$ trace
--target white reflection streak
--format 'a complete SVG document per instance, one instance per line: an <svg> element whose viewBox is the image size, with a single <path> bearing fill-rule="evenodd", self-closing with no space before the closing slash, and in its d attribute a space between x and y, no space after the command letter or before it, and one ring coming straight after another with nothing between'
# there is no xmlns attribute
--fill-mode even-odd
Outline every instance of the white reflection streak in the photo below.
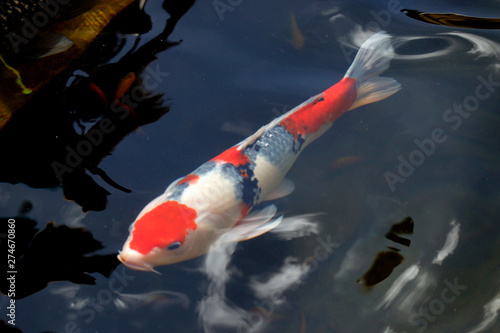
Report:
<svg viewBox="0 0 500 333"><path fill-rule="evenodd" d="M450 222L451 229L447 236L445 243L442 249L438 251L437 255L432 262L434 264L441 265L445 258L452 254L458 244L460 228L460 224L455 221Z"/></svg>
<svg viewBox="0 0 500 333"><path fill-rule="evenodd" d="M454 35L465 39L474 45L473 49L467 52L472 55L477 55L476 59L483 57L493 56L499 59L500 57L500 44L492 41L484 37L468 33L458 32L445 33L448 35Z"/></svg>
<svg viewBox="0 0 500 333"><path fill-rule="evenodd" d="M313 219L320 214L305 214L296 216L284 218L282 222L270 232L278 235L278 238L285 240L290 240L294 238L302 237L307 236L311 234L319 234L320 230L317 222L313 220Z"/></svg>
<svg viewBox="0 0 500 333"><path fill-rule="evenodd" d="M187 308L189 305L189 298L185 295L181 293L177 292L162 290L153 291L139 294L135 294L115 293L119 296L113 300L115 305L118 309L125 310L131 308L136 308L144 304L152 304L154 310L159 311L165 306L169 305L168 306L176 304L180 305L184 308Z"/></svg>
<svg viewBox="0 0 500 333"><path fill-rule="evenodd" d="M447 33L441 33L436 36L402 36L394 37L392 42L396 50L396 54L394 59L400 60L411 61L429 59L441 57L459 50L459 44L452 37L458 37L464 39L473 44L473 48L466 53L472 55L476 55L476 59L483 57L494 57L500 60L500 44L490 40L484 37L468 33L460 32L451 32ZM428 40L430 39L439 39L447 41L449 45L439 50L429 52L420 54L398 54L397 48L409 42L420 40ZM369 30L365 30L360 24L354 24L355 27L338 39L340 43L348 47L359 48L363 41L375 32ZM340 19L348 19L340 14L330 17L330 22L334 22ZM499 64L492 64L494 66Z"/></svg>
<svg viewBox="0 0 500 333"><path fill-rule="evenodd" d="M355 23L355 27L352 30L348 32L346 36L339 37L338 41L348 47L359 49L363 43L376 32L369 30L364 30L361 25ZM332 23L339 19L343 19L346 17L340 14L331 18L330 21Z"/></svg>
<svg viewBox="0 0 500 333"><path fill-rule="evenodd" d="M491 327L495 322L499 314L500 310L500 291L491 301L484 306L484 317L483 321L474 328L466 333L476 333L481 332Z"/></svg>
<svg viewBox="0 0 500 333"><path fill-rule="evenodd" d="M447 41L451 44L448 47L432 52L422 54L408 55L404 55L396 54L395 59L404 60L420 60L438 57L442 57L457 50L458 46L457 42L447 36L455 36L464 39L473 44L473 48L466 53L472 55L476 55L476 59L483 57L494 57L500 60L500 44L499 44L484 37L468 33L458 32L451 32L447 33L442 33L437 36L422 36L400 37L395 38L393 42L395 48L407 42L423 39L421 40L436 39L442 39Z"/></svg>
<svg viewBox="0 0 500 333"><path fill-rule="evenodd" d="M361 269L362 263L362 259L359 253L362 253L362 249L364 244L363 240L357 240L346 253L337 273L334 276L335 279L339 279L344 278L348 274L353 271Z"/></svg>
<svg viewBox="0 0 500 333"><path fill-rule="evenodd" d="M81 207L75 204L76 205L64 206L61 211L62 218L65 222L66 225L76 228L77 227L84 227L84 224L80 222L86 217L86 214L82 212L82 211Z"/></svg>
<svg viewBox="0 0 500 333"><path fill-rule="evenodd" d="M247 137L254 133L254 130L249 122L240 121L238 122L225 121L221 127L221 130L228 132L233 133L240 135L244 137Z"/></svg>
<svg viewBox="0 0 500 333"><path fill-rule="evenodd" d="M69 300L71 300L75 298L77 294L80 289L80 285L71 285L69 286L63 286L55 288L50 290L50 293L54 295L58 295Z"/></svg>
<svg viewBox="0 0 500 333"><path fill-rule="evenodd" d="M443 36L413 36L409 37L398 37L394 39L393 44L397 52L397 48L410 41L420 40L439 39L448 41L450 44L449 46L440 50L420 54L406 55L396 53L394 59L402 60L406 61L421 60L442 57L453 52L458 48L458 44L452 38Z"/></svg>
<svg viewBox="0 0 500 333"><path fill-rule="evenodd" d="M284 263L279 272L264 282L260 282L253 277L251 283L251 287L259 298L264 299L272 299L275 304L280 304L283 302L280 298L287 289L298 284L303 276L308 273L308 268L303 268L296 258L292 257L287 257L284 262Z"/></svg>
<svg viewBox="0 0 500 333"><path fill-rule="evenodd" d="M412 280L418 275L420 269L418 265L413 265L408 268L397 278L389 289L386 293L383 300L377 308L377 310L382 307L387 308L390 304L397 296L401 291L406 284Z"/></svg>
<svg viewBox="0 0 500 333"><path fill-rule="evenodd" d="M245 332L257 332L265 325L265 321L250 324L246 322L250 319L249 312L229 303L225 295L225 286L234 271L227 267L239 241L247 238L246 227L242 226L234 228L222 235L210 248L203 262L202 270L208 277L209 282L207 294L198 304L199 320L205 332L212 332L216 327L232 329L246 327ZM259 282L256 277L252 277L250 286L258 298L272 299L273 304L279 304L283 293L292 286L298 285L302 276L308 272L309 268L302 268L295 258L287 256L280 271L272 276L265 282ZM284 219L274 232L284 239L289 239L319 232L319 226L311 219L318 214L308 214ZM291 225L280 228L284 223L288 223ZM281 216L276 222L280 222Z"/></svg>
<svg viewBox="0 0 500 333"><path fill-rule="evenodd" d="M322 16L329 16L334 14L340 12L340 7L336 4L338 3L325 1L323 2L314 3L313 6L315 8L315 12L319 11L319 15Z"/></svg>
<svg viewBox="0 0 500 333"><path fill-rule="evenodd" d="M212 332L212 328L217 327L222 327L233 328L245 324L244 320L247 316L246 311L237 307L231 305L226 302L225 289L225 283L229 280L231 273L228 269L228 265L238 243L234 239L234 235L229 232L222 236L211 246L209 251L205 258L202 269L209 279L209 284L207 294L198 304L199 318L205 332ZM227 239L233 240L228 242Z"/></svg>
<svg viewBox="0 0 500 333"><path fill-rule="evenodd" d="M82 297L77 297L71 301L69 308L74 310L79 311L83 309L89 304L90 298L91 297L87 297L81 298Z"/></svg>
<svg viewBox="0 0 500 333"><path fill-rule="evenodd" d="M422 298L424 298L429 286L434 282L432 278L430 278L428 273L424 271L420 271L420 274L417 279L416 285L409 291L405 297L398 306L399 310L403 312L409 309L413 308L416 303L421 301Z"/></svg>

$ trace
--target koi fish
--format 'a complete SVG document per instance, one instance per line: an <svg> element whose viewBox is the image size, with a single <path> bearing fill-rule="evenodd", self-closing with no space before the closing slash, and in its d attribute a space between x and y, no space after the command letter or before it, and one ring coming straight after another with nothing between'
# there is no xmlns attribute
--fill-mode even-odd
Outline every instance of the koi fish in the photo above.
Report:
<svg viewBox="0 0 500 333"><path fill-rule="evenodd" d="M256 212L251 212L254 207L263 201L276 199L290 194L294 188L293 183L284 178L303 149L327 131L338 117L352 109L387 98L400 89L400 84L395 79L378 76L387 69L394 54L389 35L384 32L378 32L364 42L342 80L325 91L309 99L285 114L259 129L256 133L207 162L186 176L173 182L164 193L148 204L139 214L130 227L130 234L118 256L119 260L131 269L153 271L155 266L171 264L191 259L206 254L212 245L222 236L231 241L246 240L260 235L276 227L281 222L282 217L273 220L277 210L274 204Z"/></svg>

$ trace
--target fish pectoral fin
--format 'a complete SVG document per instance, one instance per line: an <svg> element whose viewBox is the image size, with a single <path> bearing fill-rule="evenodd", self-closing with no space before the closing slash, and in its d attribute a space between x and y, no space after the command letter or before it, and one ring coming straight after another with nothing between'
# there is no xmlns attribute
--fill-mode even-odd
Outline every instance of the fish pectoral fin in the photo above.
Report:
<svg viewBox="0 0 500 333"><path fill-rule="evenodd" d="M235 146L239 147L237 149L240 151L244 149L250 145L256 142L257 139L268 129L270 124L263 126L253 134L242 141ZM273 123L272 121L271 124Z"/></svg>
<svg viewBox="0 0 500 333"><path fill-rule="evenodd" d="M63 34L53 32L55 33L48 33L43 36L32 43L23 50L23 57L31 59L38 59L61 53L66 51L73 46L73 42Z"/></svg>
<svg viewBox="0 0 500 333"><path fill-rule="evenodd" d="M286 196L290 194L294 191L295 187L294 183L291 180L287 179L283 179L283 180L264 200L266 201L278 199Z"/></svg>
<svg viewBox="0 0 500 333"><path fill-rule="evenodd" d="M225 238L224 242L230 242L247 240L261 235L275 228L281 223L283 216L277 218L272 220L277 210L276 205L271 205L259 211L250 214L237 223L238 224L228 231L223 237Z"/></svg>

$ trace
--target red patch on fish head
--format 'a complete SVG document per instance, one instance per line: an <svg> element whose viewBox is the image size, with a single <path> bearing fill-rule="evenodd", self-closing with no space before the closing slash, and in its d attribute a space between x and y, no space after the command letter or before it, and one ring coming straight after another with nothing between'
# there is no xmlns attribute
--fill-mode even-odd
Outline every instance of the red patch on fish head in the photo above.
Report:
<svg viewBox="0 0 500 333"><path fill-rule="evenodd" d="M133 237L130 243L130 248L144 255L150 253L155 247L164 248L175 242L184 243L186 235L191 231L196 229L197 225L195 221L197 214L195 210L185 205L181 204L176 201L168 201L159 205L145 214L138 220L134 224L132 233Z"/></svg>

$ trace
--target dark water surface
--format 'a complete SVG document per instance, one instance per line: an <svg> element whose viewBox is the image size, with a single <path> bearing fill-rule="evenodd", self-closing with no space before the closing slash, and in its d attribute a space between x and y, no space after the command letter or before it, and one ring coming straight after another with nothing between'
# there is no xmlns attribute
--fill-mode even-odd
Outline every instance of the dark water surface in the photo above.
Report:
<svg viewBox="0 0 500 333"><path fill-rule="evenodd" d="M28 200L33 208L23 216L35 221L41 231L50 220L57 226L85 227L104 247L91 254L116 254L128 236L128 227L142 208L175 180L249 135L269 121L340 80L354 57L356 48L369 34L367 29L379 27L392 35L397 55L385 75L400 81L402 90L386 100L359 108L342 116L325 135L305 150L287 176L297 185L292 194L275 202L284 216L318 213L314 218L322 229L319 233L284 241L270 234L238 244L228 268L232 274L225 285L225 299L215 301L214 282L202 272L203 258L170 266L157 267L160 274L133 271L120 264L109 278L94 272L95 285L59 281L16 302L16 327L26 332L186 332L357 332L406 333L420 332L500 332L500 209L500 143L498 135L500 126L500 33L496 30L456 28L417 21L398 11L403 8L440 13L452 12L481 17L497 16L499 5L494 1L474 2L350 1L198 1L180 20L168 40L183 42L160 53L147 66L161 75L155 80L154 94L163 94L164 105L170 105L170 111L158 120L140 128L124 138L98 166L117 183L133 191L125 194L92 174L98 184L110 192L105 209L83 213L80 204L65 200L61 187L33 188L24 184L0 183L0 213L21 223L19 209ZM161 2L149 0L145 10L153 19L153 29L142 37L141 46L160 33L169 15L161 8ZM53 258L72 247L72 243L56 247L38 259L40 272L51 267ZM392 226L411 216L413 228L387 237ZM8 296L0 296L1 319L7 319ZM376 257L384 262L367 275ZM136 38L129 36L126 44L131 47ZM124 50L112 62L124 56Z"/></svg>

